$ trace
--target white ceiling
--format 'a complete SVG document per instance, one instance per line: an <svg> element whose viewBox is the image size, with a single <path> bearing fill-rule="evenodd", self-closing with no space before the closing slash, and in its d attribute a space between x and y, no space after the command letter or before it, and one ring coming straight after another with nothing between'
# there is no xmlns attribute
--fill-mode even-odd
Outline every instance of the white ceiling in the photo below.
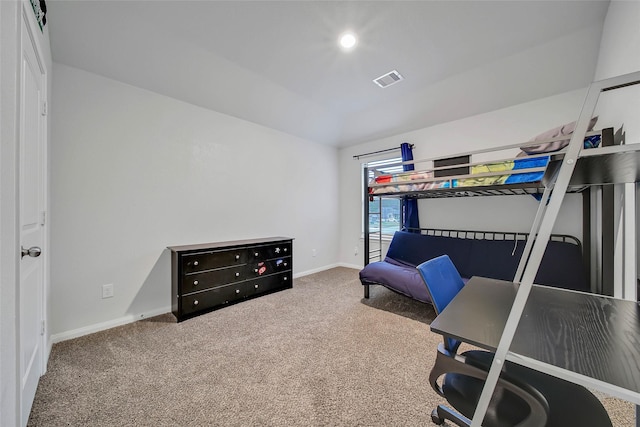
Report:
<svg viewBox="0 0 640 427"><path fill-rule="evenodd" d="M48 18L53 60L311 140L337 146L348 146L584 87L593 79L608 1L243 1L48 1ZM360 36L356 50L346 53L337 48L337 38L348 28ZM371 80L396 68L406 80L382 90Z"/></svg>

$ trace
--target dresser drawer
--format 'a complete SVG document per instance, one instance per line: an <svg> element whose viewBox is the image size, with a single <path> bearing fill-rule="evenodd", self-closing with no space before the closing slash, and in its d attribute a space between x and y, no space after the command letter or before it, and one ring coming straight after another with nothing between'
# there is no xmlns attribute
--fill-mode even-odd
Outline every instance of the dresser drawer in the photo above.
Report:
<svg viewBox="0 0 640 427"><path fill-rule="evenodd" d="M191 254L186 254L182 256L182 264L183 274L187 274L195 272L219 268L245 264L248 258L248 253L246 248L239 248L237 249L203 252Z"/></svg>
<svg viewBox="0 0 640 427"><path fill-rule="evenodd" d="M262 261L291 255L291 242L279 242L281 243L256 246L248 248L248 258L247 262Z"/></svg>
<svg viewBox="0 0 640 427"><path fill-rule="evenodd" d="M181 296L182 307L181 311L183 315L187 315L198 312L204 311L252 297L267 293L292 287L292 277L291 272L287 272L229 285L214 288Z"/></svg>
<svg viewBox="0 0 640 427"><path fill-rule="evenodd" d="M247 281L248 287L247 295L250 296L258 294L267 293L273 291L292 287L292 274L290 271L266 277L263 277Z"/></svg>
<svg viewBox="0 0 640 427"><path fill-rule="evenodd" d="M238 265L238 266L209 270L203 272L191 273L183 276L181 283L181 293L185 294L223 285L239 282L254 276L253 269L248 269L246 265Z"/></svg>
<svg viewBox="0 0 640 427"><path fill-rule="evenodd" d="M291 257L282 257L274 259L265 261L254 262L247 264L247 270L248 274L247 277L258 277L270 275L277 273L286 271L291 269Z"/></svg>
<svg viewBox="0 0 640 427"><path fill-rule="evenodd" d="M231 285L227 285L200 292L189 294L181 297L182 303L182 314L187 315L213 308L217 306L223 305L243 297L242 292L238 287Z"/></svg>

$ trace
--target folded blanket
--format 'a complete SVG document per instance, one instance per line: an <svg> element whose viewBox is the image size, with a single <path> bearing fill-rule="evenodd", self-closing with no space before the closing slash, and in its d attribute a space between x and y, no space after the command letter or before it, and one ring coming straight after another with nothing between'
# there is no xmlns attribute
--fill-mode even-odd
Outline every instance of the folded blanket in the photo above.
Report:
<svg viewBox="0 0 640 427"><path fill-rule="evenodd" d="M530 172L506 174L464 179L454 180L453 187L465 187L495 185L518 183L534 182L540 180L545 172L537 171L539 172ZM515 171L519 170L546 166L549 160L548 156L543 157L517 159L510 161L472 166L472 174Z"/></svg>

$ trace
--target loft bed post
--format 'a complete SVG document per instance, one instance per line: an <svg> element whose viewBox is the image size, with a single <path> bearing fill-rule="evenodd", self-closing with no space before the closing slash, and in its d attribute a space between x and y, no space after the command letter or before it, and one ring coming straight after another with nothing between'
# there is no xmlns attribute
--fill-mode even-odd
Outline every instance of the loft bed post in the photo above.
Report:
<svg viewBox="0 0 640 427"><path fill-rule="evenodd" d="M523 276L496 351L481 395L473 417L471 427L480 427L486 413L518 325L523 312L550 236L572 176L578 156L582 148L589 122L594 112L600 93L604 91L615 89L640 83L640 72L633 73L595 82L590 85L572 136L558 173L552 181L553 191L549 200L548 206L539 226L539 233L530 233L528 239L535 239L530 257L524 269Z"/></svg>
<svg viewBox="0 0 640 427"><path fill-rule="evenodd" d="M592 202L592 194L595 188L589 188L582 192L581 191L582 203L582 235L583 251L582 256L585 274L589 281L590 291L594 293L598 292L597 282L595 280L595 275L592 270L593 249L592 244L592 229L593 225Z"/></svg>
<svg viewBox="0 0 640 427"><path fill-rule="evenodd" d="M623 183L624 191L624 198L623 217L624 225L623 230L627 236L633 235L634 238L624 239L624 261L622 298L629 300L638 301L640 296L637 292L637 275L636 258L637 254L636 239L636 183Z"/></svg>
<svg viewBox="0 0 640 427"><path fill-rule="evenodd" d="M614 296L615 261L614 257L615 249L615 186L611 185L601 186L601 206L599 218L601 222L601 246L602 250L601 263L601 276L600 280L601 288L601 294L609 296ZM611 131L608 138L603 133L602 142L602 147L614 145L612 132Z"/></svg>
<svg viewBox="0 0 640 427"><path fill-rule="evenodd" d="M371 233L370 226L370 196L368 193L368 188L369 168L365 163L363 170L364 191L363 204L363 226L364 248L364 266L368 265L371 261L371 254L372 254L370 238ZM379 206L378 209L379 223L378 232L378 249L373 250L378 253L379 258L382 259L382 199L378 197ZM364 285L364 297L369 299L369 285Z"/></svg>
<svg viewBox="0 0 640 427"><path fill-rule="evenodd" d="M365 164L363 168L363 181L364 185L363 208L363 222L364 244L364 265L366 266L370 262L369 253L370 248L369 239L369 205L368 182L368 178L369 170L367 165Z"/></svg>
<svg viewBox="0 0 640 427"><path fill-rule="evenodd" d="M363 226L364 246L363 250L364 262L364 266L368 265L370 260L369 255L370 251L369 232L369 205L368 182L368 168L365 163L363 170L364 195L363 198ZM369 299L369 286L365 284L364 289L364 297Z"/></svg>
<svg viewBox="0 0 640 427"><path fill-rule="evenodd" d="M590 262L589 268L591 291L598 294L604 295L602 282L603 278L602 271L602 220L602 185L592 186L583 192L583 196L588 199L589 206L588 211L590 223L586 224L583 221L583 230L587 229L591 232L584 239L584 244L589 253L588 254ZM587 192L588 196L584 195Z"/></svg>
<svg viewBox="0 0 640 427"><path fill-rule="evenodd" d="M601 282L603 295L614 296L614 251L615 247L614 243L615 227L614 209L615 199L614 200L615 190L614 186L602 186L602 206L601 213L602 235L601 237L602 241L602 268L601 272L602 276Z"/></svg>
<svg viewBox="0 0 640 427"><path fill-rule="evenodd" d="M583 209L582 233L583 239L583 259L586 277L589 277L591 292L611 296L613 289L607 290L603 289L603 283L613 283L613 224L608 228L605 218L613 218L614 212L613 188L603 185L591 187L581 192ZM615 140L613 128L606 128L601 131L601 147L613 146Z"/></svg>
<svg viewBox="0 0 640 427"><path fill-rule="evenodd" d="M378 256L378 260L382 260L382 223L383 215L382 202L382 198L378 196L378 250L377 248Z"/></svg>

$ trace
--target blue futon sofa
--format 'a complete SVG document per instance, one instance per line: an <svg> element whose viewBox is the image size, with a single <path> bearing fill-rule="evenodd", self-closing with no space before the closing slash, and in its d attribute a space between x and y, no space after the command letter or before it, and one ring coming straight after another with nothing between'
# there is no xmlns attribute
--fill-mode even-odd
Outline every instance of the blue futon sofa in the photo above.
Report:
<svg viewBox="0 0 640 427"><path fill-rule="evenodd" d="M364 297L369 298L369 285L382 285L399 293L423 302L431 303L426 287L415 267L425 261L445 254L450 257L463 279L467 280L473 276L478 276L511 281L514 277L526 240L500 240L467 238L436 235L428 235L398 230L393 237L384 260L366 265L360 272L359 276L364 288ZM550 240L534 283L562 288L584 291L589 291L589 285L587 280L580 246L574 242Z"/></svg>

